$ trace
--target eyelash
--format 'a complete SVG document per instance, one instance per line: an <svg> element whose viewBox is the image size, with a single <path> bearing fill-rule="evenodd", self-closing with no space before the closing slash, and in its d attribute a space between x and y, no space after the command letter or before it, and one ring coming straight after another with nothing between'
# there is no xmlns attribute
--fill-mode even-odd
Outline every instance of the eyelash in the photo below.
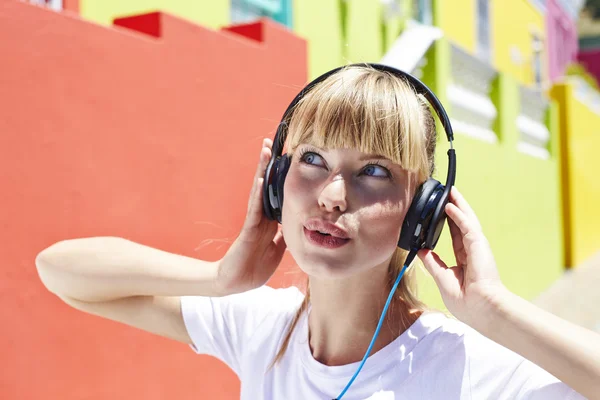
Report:
<svg viewBox="0 0 600 400"><path fill-rule="evenodd" d="M370 176L370 177L382 179L391 179L392 175L388 168L382 165L379 160L375 160L364 166L363 170L369 166L376 166L384 170L387 176L386 177L374 176ZM298 156L300 162L304 162L303 159L306 154L313 153L317 155L322 158L324 157L315 149L305 147L305 148L301 149Z"/></svg>

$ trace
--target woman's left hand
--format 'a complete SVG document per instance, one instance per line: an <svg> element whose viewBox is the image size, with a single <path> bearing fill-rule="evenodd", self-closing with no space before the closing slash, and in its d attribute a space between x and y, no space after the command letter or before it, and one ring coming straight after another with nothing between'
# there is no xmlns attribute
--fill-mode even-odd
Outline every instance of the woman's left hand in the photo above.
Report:
<svg viewBox="0 0 600 400"><path fill-rule="evenodd" d="M476 215L462 195L454 186L450 194L450 199L445 209L448 219L453 247L457 265L450 268L435 252L428 249L419 250L418 256L434 279L440 291L443 300L448 310L461 321L471 326L478 321L482 320L496 297L506 291L500 279L496 266L493 254Z"/></svg>

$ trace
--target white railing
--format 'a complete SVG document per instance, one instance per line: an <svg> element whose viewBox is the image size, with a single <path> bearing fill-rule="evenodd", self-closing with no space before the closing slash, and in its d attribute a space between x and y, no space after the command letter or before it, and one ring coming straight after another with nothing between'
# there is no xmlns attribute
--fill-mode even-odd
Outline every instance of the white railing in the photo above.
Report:
<svg viewBox="0 0 600 400"><path fill-rule="evenodd" d="M567 81L573 85L574 91L574 97L581 102L587 105L591 111L600 116L600 93L596 89L591 86L583 79L577 76L571 76L567 78Z"/></svg>
<svg viewBox="0 0 600 400"><path fill-rule="evenodd" d="M520 110L516 122L517 129L519 133L519 138L517 144L517 149L522 152L538 158L545 159L549 158L548 146L550 138L550 133L547 126L546 120L546 116L549 104L548 100L541 90L537 88L522 86L519 88L520 106Z"/></svg>
<svg viewBox="0 0 600 400"><path fill-rule="evenodd" d="M577 19L580 11L583 7L585 3L585 0L559 0L557 1L563 10L573 19Z"/></svg>
<svg viewBox="0 0 600 400"><path fill-rule="evenodd" d="M425 55L434 42L443 36L443 32L438 28L432 26L424 25L412 20L409 20L403 32L396 40L383 57L381 63L410 73L414 73L419 78L421 74L416 70L421 67L425 61Z"/></svg>
<svg viewBox="0 0 600 400"><path fill-rule="evenodd" d="M490 97L492 81L496 78L497 73L491 66L453 44L451 44L451 73L452 81L447 90L447 96L452 112L451 122L455 131L464 134L492 143L497 142L498 138L492 127L498 115L496 107Z"/></svg>
<svg viewBox="0 0 600 400"><path fill-rule="evenodd" d="M61 0L29 0L29 3L47 7L56 11L60 11L63 10L63 1Z"/></svg>
<svg viewBox="0 0 600 400"><path fill-rule="evenodd" d="M383 9L384 17L388 19L399 17L403 17L405 11L402 6L401 3L395 0L380 0Z"/></svg>
<svg viewBox="0 0 600 400"><path fill-rule="evenodd" d="M529 0L530 3L535 7L542 13L545 14L547 11L547 0Z"/></svg>

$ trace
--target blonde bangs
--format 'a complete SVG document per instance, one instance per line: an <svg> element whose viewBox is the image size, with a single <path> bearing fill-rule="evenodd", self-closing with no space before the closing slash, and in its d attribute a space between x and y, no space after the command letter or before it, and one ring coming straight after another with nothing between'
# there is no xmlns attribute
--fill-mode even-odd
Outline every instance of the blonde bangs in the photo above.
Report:
<svg viewBox="0 0 600 400"><path fill-rule="evenodd" d="M412 89L406 82L391 74L368 67L349 67L333 75L314 87L296 106L289 123L287 146L288 151L291 155L299 144L310 144L324 149L341 148L352 148L366 153L384 156L408 170L417 171L420 180L426 179L433 171L433 152L435 144L435 125L425 100Z"/></svg>

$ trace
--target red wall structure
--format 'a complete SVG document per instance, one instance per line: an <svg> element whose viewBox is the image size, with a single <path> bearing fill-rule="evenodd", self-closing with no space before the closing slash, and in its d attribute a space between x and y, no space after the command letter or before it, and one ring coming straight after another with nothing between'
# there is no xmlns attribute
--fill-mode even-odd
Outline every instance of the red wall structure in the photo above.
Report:
<svg viewBox="0 0 600 400"><path fill-rule="evenodd" d="M600 85L600 49L587 49L585 50L581 50L578 54L578 60L596 80Z"/></svg>
<svg viewBox="0 0 600 400"><path fill-rule="evenodd" d="M8 400L51 399L238 399L239 384L234 374L223 364L207 356L196 356L188 346L73 310L43 288L33 262L37 253L58 240L92 236L119 236L162 249L207 260L220 259L241 228L263 137L272 137L284 109L307 80L306 42L270 20L215 32L159 12L118 20L112 28L81 21L72 13L61 14L14 0L1 0L0 7L0 175L1 198L0 219L0 349L0 398ZM275 286L303 280L288 254L272 281Z"/></svg>

